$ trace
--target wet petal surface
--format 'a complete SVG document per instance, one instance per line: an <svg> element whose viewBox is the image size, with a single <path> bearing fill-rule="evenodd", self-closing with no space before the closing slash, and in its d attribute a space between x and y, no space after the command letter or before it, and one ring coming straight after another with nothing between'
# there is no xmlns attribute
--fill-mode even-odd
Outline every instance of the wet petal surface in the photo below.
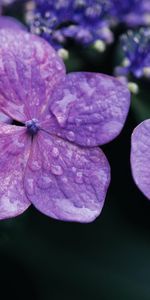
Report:
<svg viewBox="0 0 150 300"><path fill-rule="evenodd" d="M26 193L29 199L35 206L39 210L45 214L54 218L68 221L89 222L95 219L100 213L103 206L110 180L110 169L109 164L104 154L99 148L85 149L74 145L60 138L53 137L43 132L39 132L34 140L31 154L27 165L24 184Z"/></svg>
<svg viewBox="0 0 150 300"><path fill-rule="evenodd" d="M63 76L65 72L64 65L50 45L40 38L20 30L18 30L16 35L14 30L2 29L0 36L0 106L2 111L12 118L21 122L24 122L33 118L42 119L45 113L52 91Z"/></svg>
<svg viewBox="0 0 150 300"><path fill-rule="evenodd" d="M59 85L53 94L50 106L50 109L56 117L61 129L60 131L62 136L73 142L86 146L94 146L107 143L115 138L120 132L124 124L129 109L130 101L130 94L126 86L120 83L117 79L103 74L84 73L75 73L67 74L65 81Z"/></svg>
<svg viewBox="0 0 150 300"><path fill-rule="evenodd" d="M8 116L1 112L0 113L0 122L3 122L9 124L12 122L12 119L8 117Z"/></svg>
<svg viewBox="0 0 150 300"><path fill-rule="evenodd" d="M139 189L143 192L146 197L150 200L150 120L146 120L136 127L134 131L133 130L131 145L131 164L133 177Z"/></svg>
<svg viewBox="0 0 150 300"><path fill-rule="evenodd" d="M29 155L31 142L29 138L26 134L24 128L20 127L13 126L0 123L0 219L4 219L16 216L22 213L29 207L30 203L26 196L24 191L23 180L24 173L27 162Z"/></svg>

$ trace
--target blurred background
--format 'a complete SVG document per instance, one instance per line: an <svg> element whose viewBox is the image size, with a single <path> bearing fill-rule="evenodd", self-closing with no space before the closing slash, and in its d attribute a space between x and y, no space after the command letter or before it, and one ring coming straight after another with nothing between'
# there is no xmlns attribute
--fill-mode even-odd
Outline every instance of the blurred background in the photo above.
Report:
<svg viewBox="0 0 150 300"><path fill-rule="evenodd" d="M82 224L59 222L44 216L32 207L22 215L17 218L0 222L0 291L2 299L7 299L10 295L12 299L61 300L111 300L150 300L150 203L137 188L133 181L130 168L130 139L132 131L139 122L150 116L149 91L149 82L143 81L140 88L140 95L132 97L132 104L125 127L119 137L112 142L102 147L111 165L112 175L111 183L102 213L96 221L90 224ZM80 70L112 74L116 55L116 48L118 32L116 32L115 44L109 46L102 55L91 49L85 49L73 44L68 45L71 58L66 62L68 71Z"/></svg>

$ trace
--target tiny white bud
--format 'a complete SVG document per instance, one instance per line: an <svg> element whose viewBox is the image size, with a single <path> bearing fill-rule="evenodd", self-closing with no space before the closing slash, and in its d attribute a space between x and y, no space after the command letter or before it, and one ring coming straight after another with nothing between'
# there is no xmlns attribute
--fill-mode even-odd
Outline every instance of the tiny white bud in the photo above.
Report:
<svg viewBox="0 0 150 300"><path fill-rule="evenodd" d="M60 57L64 60L67 60L69 57L69 51L63 48L62 48L57 51L57 52Z"/></svg>
<svg viewBox="0 0 150 300"><path fill-rule="evenodd" d="M139 90L139 88L137 84L133 82L128 82L128 87L131 92L131 93L136 94L138 94Z"/></svg>
<svg viewBox="0 0 150 300"><path fill-rule="evenodd" d="M122 66L126 67L130 66L130 60L128 58L124 58L122 62Z"/></svg>
<svg viewBox="0 0 150 300"><path fill-rule="evenodd" d="M146 78L150 78L150 67L144 67L143 70L143 74Z"/></svg>
<svg viewBox="0 0 150 300"><path fill-rule="evenodd" d="M101 40L96 40L93 45L96 50L100 52L104 52L106 48L106 47L105 43Z"/></svg>

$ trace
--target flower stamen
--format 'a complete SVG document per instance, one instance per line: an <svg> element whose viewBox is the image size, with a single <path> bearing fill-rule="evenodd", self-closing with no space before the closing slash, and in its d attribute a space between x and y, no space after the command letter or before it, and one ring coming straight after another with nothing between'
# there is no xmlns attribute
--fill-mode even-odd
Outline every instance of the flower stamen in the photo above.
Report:
<svg viewBox="0 0 150 300"><path fill-rule="evenodd" d="M26 121L25 125L27 128L28 133L32 135L32 136L36 134L37 134L37 133L39 129L38 120L36 119L31 119L33 120Z"/></svg>

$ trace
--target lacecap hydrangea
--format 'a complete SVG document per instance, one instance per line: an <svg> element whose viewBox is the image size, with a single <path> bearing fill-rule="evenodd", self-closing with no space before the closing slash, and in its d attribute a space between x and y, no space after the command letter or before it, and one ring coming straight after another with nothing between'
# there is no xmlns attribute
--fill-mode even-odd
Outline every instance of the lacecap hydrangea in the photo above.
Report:
<svg viewBox="0 0 150 300"><path fill-rule="evenodd" d="M18 27L18 29L0 29L0 111L10 119L12 124L8 124L2 119L0 128L0 219L10 218L22 213L32 204L43 213L55 219L70 221L91 222L100 214L103 206L110 180L110 166L102 150L97 147L112 140L121 132L130 106L130 94L126 86L122 84L115 78L102 74L81 72L66 74L64 64L55 51L45 40L24 31Z"/></svg>

